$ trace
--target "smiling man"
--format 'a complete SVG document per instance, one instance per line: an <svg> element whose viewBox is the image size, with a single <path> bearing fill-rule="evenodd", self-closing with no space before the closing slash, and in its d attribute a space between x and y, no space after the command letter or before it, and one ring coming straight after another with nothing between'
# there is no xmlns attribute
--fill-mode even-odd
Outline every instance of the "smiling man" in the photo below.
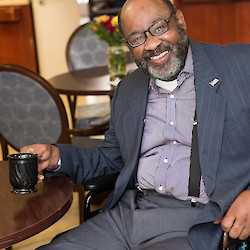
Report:
<svg viewBox="0 0 250 250"><path fill-rule="evenodd" d="M152 1L150 1L151 8L147 9L146 7L148 3L144 1L137 1L132 3L127 2L126 5L121 14L120 20L121 20L120 24L121 30L134 55L136 63L152 76L154 78L167 81L175 79L184 66L189 44L187 36L185 32L186 26L182 11L175 11L170 5L170 9L166 12L166 5L167 1L158 1L152 4ZM136 10L140 10L136 14Z"/></svg>
<svg viewBox="0 0 250 250"><path fill-rule="evenodd" d="M58 237L49 244L38 249L95 249L102 250L139 249L143 250L174 249L217 250L223 231L227 231L232 238L246 239L250 233L250 177L249 173L250 161L250 69L250 44L230 44L225 46L195 42L187 37L185 20L181 11L177 11L169 0L127 0L120 14L120 28L139 68L125 78L119 83L112 101L110 127L102 144L98 148L85 150L71 145L47 145L37 144L24 147L20 152L33 152L39 155L39 171L44 170L47 177L61 175L66 175L77 183L83 183L90 178L115 172L120 172L114 190L104 207L101 213L74 229Z"/></svg>

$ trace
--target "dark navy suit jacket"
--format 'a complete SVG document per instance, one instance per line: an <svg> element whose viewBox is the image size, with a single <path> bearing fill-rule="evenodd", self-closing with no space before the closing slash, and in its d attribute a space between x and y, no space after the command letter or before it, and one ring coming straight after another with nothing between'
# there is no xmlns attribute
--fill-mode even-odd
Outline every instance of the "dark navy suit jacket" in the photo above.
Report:
<svg viewBox="0 0 250 250"><path fill-rule="evenodd" d="M219 218L230 206L239 193L250 188L250 176L249 172L250 166L250 44L230 44L225 46L201 43L190 40L194 64L196 99L196 105L198 125L199 153L201 166L201 170L205 185L210 201L205 207L203 213L198 217L189 233L190 241L195 249L216 249L222 233L220 225L215 225L211 222ZM57 175L65 174L78 183L82 183L86 180L96 176L120 171L114 191L107 201L105 208L109 209L116 204L128 186L129 182L136 172L140 151L148 93L149 77L139 69L123 79L118 86L112 101L110 128L106 135L106 139L99 149L83 150L70 145L58 145L62 158L62 166Z"/></svg>

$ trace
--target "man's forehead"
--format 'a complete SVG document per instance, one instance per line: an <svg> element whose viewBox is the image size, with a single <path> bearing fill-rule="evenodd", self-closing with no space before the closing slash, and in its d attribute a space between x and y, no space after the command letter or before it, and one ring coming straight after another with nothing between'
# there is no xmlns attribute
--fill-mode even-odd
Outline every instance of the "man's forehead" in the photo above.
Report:
<svg viewBox="0 0 250 250"><path fill-rule="evenodd" d="M167 10L169 10L169 6L162 0L127 0L124 5L121 12L121 17L126 16L132 15L132 13L134 13L138 14L133 16L135 17L139 14L144 14L144 12L153 11L153 10L160 11L163 9L166 11Z"/></svg>
<svg viewBox="0 0 250 250"><path fill-rule="evenodd" d="M131 32L142 31L152 25L154 21L162 19L167 19L170 15L171 13L169 8L166 3L165 3L161 0L155 0L157 1L151 0L127 0L127 2L125 3L121 13L121 24L123 32L126 35Z"/></svg>

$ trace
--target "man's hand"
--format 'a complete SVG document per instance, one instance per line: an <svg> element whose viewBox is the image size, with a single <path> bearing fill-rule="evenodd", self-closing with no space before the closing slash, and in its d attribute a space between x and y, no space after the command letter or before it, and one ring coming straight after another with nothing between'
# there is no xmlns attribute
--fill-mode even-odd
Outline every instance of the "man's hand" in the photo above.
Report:
<svg viewBox="0 0 250 250"><path fill-rule="evenodd" d="M59 151L57 147L53 145L41 144L34 144L32 145L26 146L22 148L21 148L20 152L23 153L33 153L38 154L38 172L42 171L44 169L53 169L57 164L60 157L60 155ZM41 179L42 176L39 176L39 179Z"/></svg>
<svg viewBox="0 0 250 250"><path fill-rule="evenodd" d="M225 232L229 232L229 236L234 239L239 238L237 239L243 240L247 239L250 235L250 190L244 190L236 199L226 213L226 214L219 219L213 222L217 224L221 223L221 227Z"/></svg>

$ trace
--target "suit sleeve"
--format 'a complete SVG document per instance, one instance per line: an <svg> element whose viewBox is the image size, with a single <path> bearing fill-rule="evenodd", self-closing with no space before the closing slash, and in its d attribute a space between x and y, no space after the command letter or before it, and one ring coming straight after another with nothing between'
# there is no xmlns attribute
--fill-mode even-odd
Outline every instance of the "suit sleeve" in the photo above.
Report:
<svg viewBox="0 0 250 250"><path fill-rule="evenodd" d="M94 177L116 172L120 172L123 166L123 161L121 157L120 149L119 144L116 138L114 122L115 118L114 110L113 105L116 101L117 91L118 93L118 87L112 100L111 111L110 127L105 135L105 139L101 145L97 148L91 149L84 149L80 147L72 145L64 144L57 144L56 146L59 148L61 160L61 167L58 171L54 172L45 171L45 177L62 176L68 176L75 184L84 183L85 181Z"/></svg>

